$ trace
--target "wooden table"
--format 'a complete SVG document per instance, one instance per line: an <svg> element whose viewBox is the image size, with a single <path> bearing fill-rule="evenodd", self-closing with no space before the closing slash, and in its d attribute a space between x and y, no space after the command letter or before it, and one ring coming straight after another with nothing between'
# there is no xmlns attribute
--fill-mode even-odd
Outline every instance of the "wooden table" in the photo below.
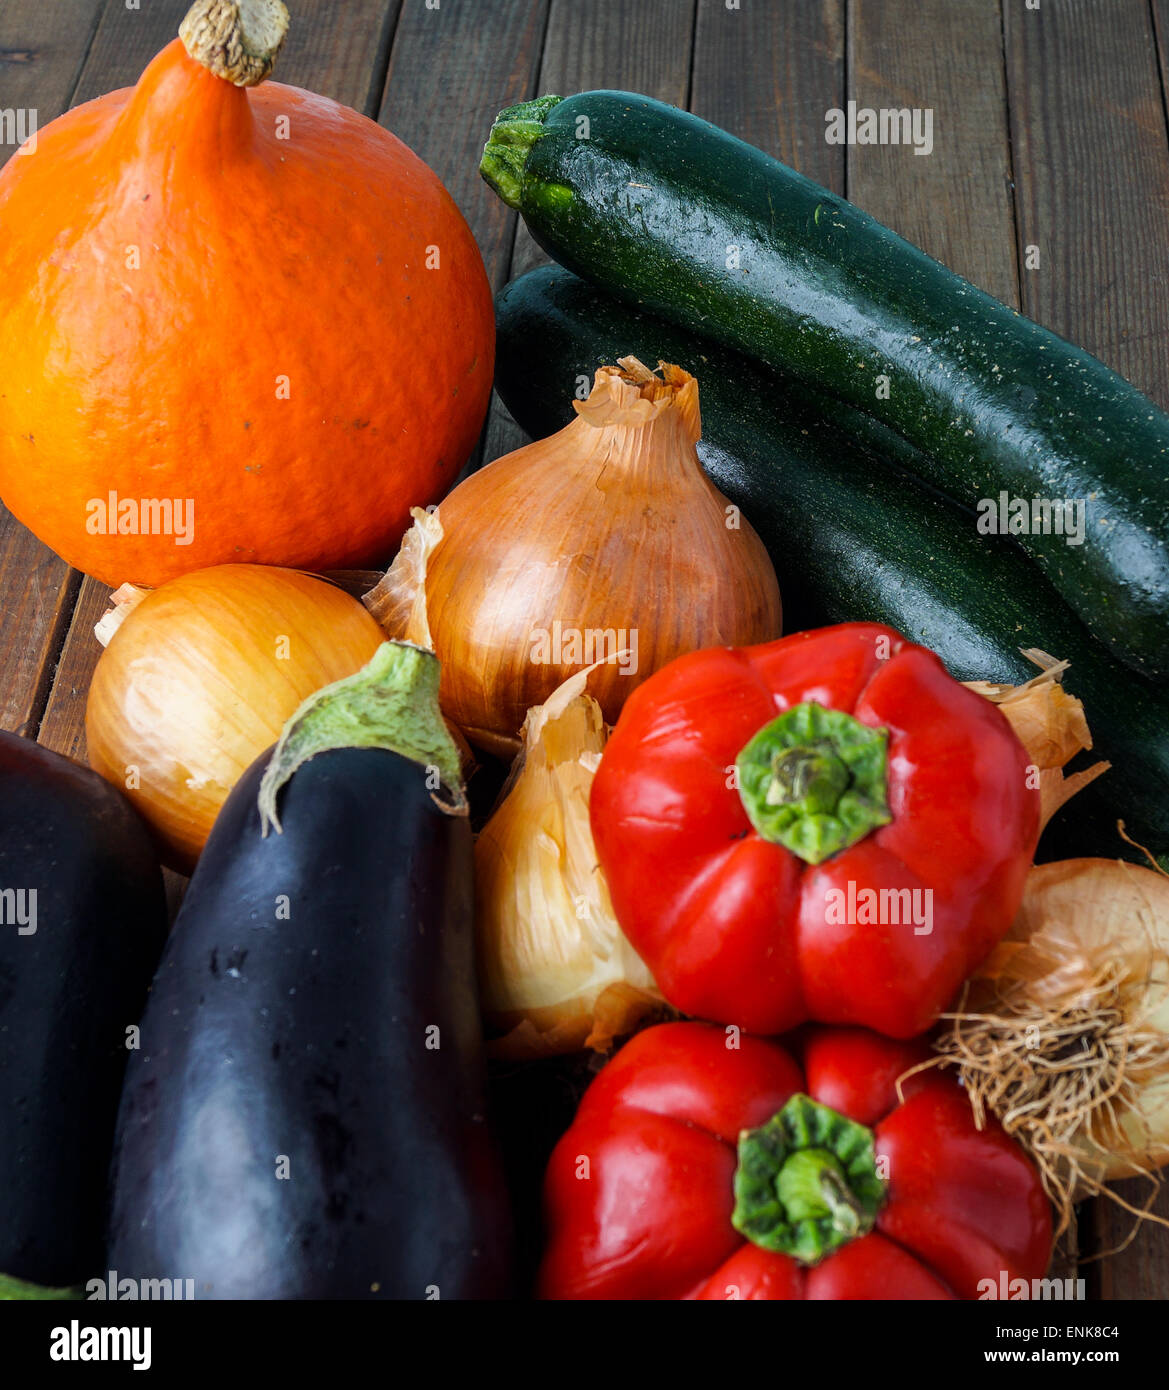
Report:
<svg viewBox="0 0 1169 1390"><path fill-rule="evenodd" d="M852 200L979 285L1098 355L1169 410L1169 169L1164 76L1169 58L1169 0L344 0L288 0L294 23L276 75L350 104L394 131L436 169L468 217L496 287L542 259L528 235L477 176L478 156L497 109L540 93L616 86L692 109ZM106 587L71 571L0 508L0 724L83 761L85 694L99 650L92 628L106 606ZM187 0L0 0L0 108L36 108L40 127L68 107L135 81L147 62L175 34ZM1122 1255L1080 1263L1091 1296L1116 1299L1169 1297L1169 1230L1147 1227ZM851 100L861 107L921 107L933 111L933 150L924 158L904 146L844 146L826 141L826 112ZM1124 1214L1099 1202L1085 1205L1058 1273L1118 1244L1130 1229ZM482 445L494 458L525 440L496 403ZM1169 1217L1169 1195L1156 1208Z"/></svg>

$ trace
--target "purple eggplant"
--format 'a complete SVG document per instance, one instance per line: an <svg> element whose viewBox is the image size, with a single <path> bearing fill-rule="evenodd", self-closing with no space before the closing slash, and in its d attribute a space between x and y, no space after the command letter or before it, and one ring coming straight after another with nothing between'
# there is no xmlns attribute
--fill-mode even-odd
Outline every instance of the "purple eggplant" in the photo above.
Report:
<svg viewBox="0 0 1169 1390"><path fill-rule="evenodd" d="M108 1169L123 1072L136 1041L134 1033L166 935L166 906L159 860L147 828L124 797L97 774L23 738L0 732L0 1297L41 1297L16 1283L56 1287L77 1285L102 1271Z"/></svg>
<svg viewBox="0 0 1169 1390"><path fill-rule="evenodd" d="M510 1295L510 1215L486 1114L484 1058L474 970L472 840L458 779L458 758L437 709L438 664L432 655L406 645L386 643L363 673L316 696L291 723L280 746L254 763L226 801L196 868L151 991L142 1026L142 1049L131 1061L118 1125L109 1261L120 1277L194 1279L195 1297L249 1299L498 1298ZM348 747L355 722L378 733ZM280 830L264 833L278 806Z"/></svg>

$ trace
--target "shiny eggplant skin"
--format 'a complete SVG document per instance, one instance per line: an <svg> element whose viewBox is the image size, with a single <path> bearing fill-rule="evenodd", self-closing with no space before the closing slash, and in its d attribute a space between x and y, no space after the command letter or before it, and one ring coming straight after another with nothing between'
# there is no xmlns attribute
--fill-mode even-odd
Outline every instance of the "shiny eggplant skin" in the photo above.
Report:
<svg viewBox="0 0 1169 1390"><path fill-rule="evenodd" d="M303 765L280 794L281 832L262 837L256 798L268 754L254 763L228 798L199 861L154 984L123 1097L115 1153L109 1263L122 1277L194 1279L196 1297L249 1299L496 1298L509 1296L510 1218L486 1117L481 1033L474 974L471 834L466 818L439 810L418 763L380 749L341 749L320 754Z"/></svg>
<svg viewBox="0 0 1169 1390"><path fill-rule="evenodd" d="M147 990L166 936L166 905L159 859L149 833L127 800L97 774L25 739L0 732L0 1273L32 1284L60 1287L79 1284L102 1269L107 1174L123 1073Z"/></svg>

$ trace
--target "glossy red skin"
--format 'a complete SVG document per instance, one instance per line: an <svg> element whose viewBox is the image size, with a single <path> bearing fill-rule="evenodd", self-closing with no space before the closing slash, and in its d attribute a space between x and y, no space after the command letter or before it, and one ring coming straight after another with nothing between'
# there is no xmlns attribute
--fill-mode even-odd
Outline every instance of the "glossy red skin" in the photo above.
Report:
<svg viewBox="0 0 1169 1390"><path fill-rule="evenodd" d="M539 1279L539 1296L548 1299L977 1299L981 1279L1043 1278L1052 1252L1052 1215L1035 1168L995 1121L979 1133L966 1097L956 1082L934 1069L907 1079L900 1104L895 1080L929 1053L921 1044L896 1042L861 1029L816 1028L805 1039L803 1069L778 1043L745 1035L730 1049L726 1030L698 1022L654 1026L633 1038L593 1082L549 1163L545 1185L547 1245ZM811 1268L748 1243L731 1226L737 1134L770 1118L798 1090L874 1129L876 1154L886 1162L887 1194L873 1230Z"/></svg>
<svg viewBox="0 0 1169 1390"><path fill-rule="evenodd" d="M709 649L679 658L653 675L627 701L592 784L591 827L619 923L652 971L667 1000L685 1013L768 1035L786 1032L807 1019L863 1025L902 1039L924 1032L1006 931L1017 912L1039 833L1039 792L1028 784L1028 756L999 709L950 678L937 656L884 626L857 623L805 632L755 647ZM816 867L756 833L728 776L749 738L779 713L806 700L847 711L864 724L889 728L888 801L893 820ZM913 926L828 923L827 890L846 890L851 879L858 889L932 889L932 933L916 935Z"/></svg>

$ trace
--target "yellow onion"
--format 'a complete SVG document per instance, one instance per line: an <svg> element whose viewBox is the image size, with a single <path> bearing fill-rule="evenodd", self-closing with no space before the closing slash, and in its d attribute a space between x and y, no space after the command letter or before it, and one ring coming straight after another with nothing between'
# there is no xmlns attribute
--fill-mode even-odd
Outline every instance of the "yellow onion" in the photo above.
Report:
<svg viewBox="0 0 1169 1390"><path fill-rule="evenodd" d="M125 587L115 595L115 609L98 624L98 636L108 643L95 670L85 713L90 765L125 792L157 834L169 865L188 872L198 856L220 807L244 770L280 737L284 724L311 693L360 669L380 647L385 634L359 601L325 580L294 571L250 565L228 565L191 572L149 592Z"/></svg>
<svg viewBox="0 0 1169 1390"><path fill-rule="evenodd" d="M1076 1200L1091 1193L1108 1196L1139 1216L1146 1215L1105 1183L1125 1177L1150 1176L1169 1160L1169 877L1124 861L1088 858L1043 864L1031 870L1020 911L1009 933L968 984L958 1012L947 1017L934 1045L945 1064L956 1067L980 1121L991 1111L1033 1156L1065 1228Z"/></svg>
<svg viewBox="0 0 1169 1390"><path fill-rule="evenodd" d="M588 673L579 673L527 716L523 732L523 749L501 801L478 838L475 846L476 920L481 999L488 1027L506 1035L492 1046L496 1056L529 1057L589 1047L604 1051L614 1037L631 1030L644 1014L662 1003L651 974L618 927L596 856L588 814L589 791L607 734L599 704L582 691Z"/></svg>
<svg viewBox="0 0 1169 1390"><path fill-rule="evenodd" d="M660 377L631 357L619 367L602 367L587 401L574 403L578 417L562 431L495 461L460 484L438 507L442 536L427 564L425 582L434 647L441 661L443 712L478 746L507 757L515 753L527 710L543 703L564 680L597 661L608 659L589 685L608 722L614 722L627 695L652 672L682 653L715 644L743 645L773 639L780 633L781 611L776 573L756 532L704 475L695 447L701 431L696 381L678 367L663 364Z"/></svg>

